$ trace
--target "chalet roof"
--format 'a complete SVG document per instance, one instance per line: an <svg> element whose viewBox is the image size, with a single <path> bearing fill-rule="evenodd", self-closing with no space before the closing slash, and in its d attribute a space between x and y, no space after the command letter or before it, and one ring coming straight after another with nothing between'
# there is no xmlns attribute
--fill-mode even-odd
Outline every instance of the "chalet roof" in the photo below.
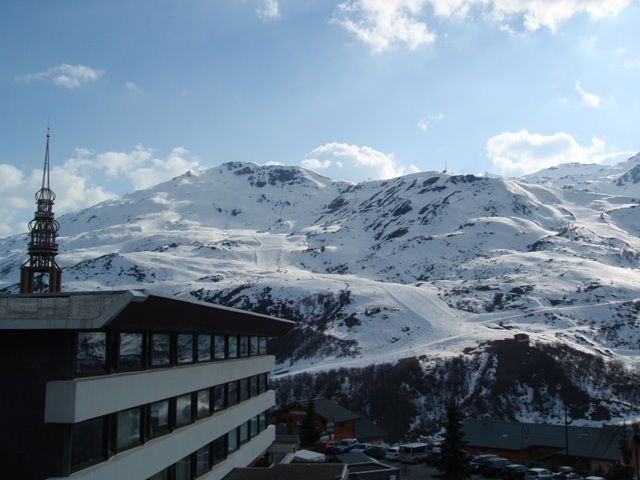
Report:
<svg viewBox="0 0 640 480"><path fill-rule="evenodd" d="M383 438L387 436L387 432L374 423L366 417L362 417L357 419L355 425L355 436L360 442L364 441Z"/></svg>
<svg viewBox="0 0 640 480"><path fill-rule="evenodd" d="M356 420L362 417L362 416L347 409L324 398L317 398L313 400L315 413L324 418L330 421L337 422L343 422L352 420ZM307 402L303 400L302 404L306 406Z"/></svg>
<svg viewBox="0 0 640 480"><path fill-rule="evenodd" d="M294 326L294 322L273 317L196 300L167 295L147 290L120 290L113 291L72 292L0 296L0 330L100 329L105 328L157 331L177 330L205 333L212 331L230 334L250 333L254 335L277 336L283 335Z"/></svg>
<svg viewBox="0 0 640 480"><path fill-rule="evenodd" d="M520 450L535 446L541 446L555 448L565 454L565 425L559 425L510 422L501 420L485 419L483 420L465 420L464 425L465 439L470 446L510 450ZM616 460L620 459L619 445L622 429L617 427L610 426L596 427L568 426L567 431L568 435L569 455L595 459Z"/></svg>
<svg viewBox="0 0 640 480"><path fill-rule="evenodd" d="M224 477L224 480L298 480L302 479L309 480L342 480L347 478L347 467L342 464L276 464L269 468L237 468L231 471L228 475Z"/></svg>

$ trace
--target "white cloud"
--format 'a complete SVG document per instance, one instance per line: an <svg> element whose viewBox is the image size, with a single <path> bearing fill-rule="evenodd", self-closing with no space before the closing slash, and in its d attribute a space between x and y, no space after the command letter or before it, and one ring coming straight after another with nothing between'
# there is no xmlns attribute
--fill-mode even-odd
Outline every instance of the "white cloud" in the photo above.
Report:
<svg viewBox="0 0 640 480"><path fill-rule="evenodd" d="M579 14L586 14L595 19L610 17L614 17L631 4L633 0L346 0L338 5L332 20L341 25L370 47L375 54L384 51L395 45L404 45L411 49L434 42L436 37L427 24L427 17L432 11L435 16L444 19L460 20L475 14L498 23L501 30L512 33L520 31L533 32L545 27L555 33L562 23Z"/></svg>
<svg viewBox="0 0 640 480"><path fill-rule="evenodd" d="M274 20L280 18L280 12L279 7L278 0L261 0L261 6L256 9L256 11L259 17L264 20Z"/></svg>
<svg viewBox="0 0 640 480"><path fill-rule="evenodd" d="M432 115L427 116L429 117L424 117L419 120L417 124L417 127L424 132L428 132L431 125L436 121L440 121L444 118L444 114L439 113Z"/></svg>
<svg viewBox="0 0 640 480"><path fill-rule="evenodd" d="M137 93L141 93L143 91L142 90L135 82L131 81L127 81L126 83L125 81L125 87L130 91Z"/></svg>
<svg viewBox="0 0 640 480"><path fill-rule="evenodd" d="M79 87L85 83L95 82L104 75L104 71L81 65L62 64L46 71L16 76L15 80L20 82L27 83L34 81L44 81L53 83L54 85L70 89L74 89Z"/></svg>
<svg viewBox="0 0 640 480"><path fill-rule="evenodd" d="M368 179L386 179L420 171L413 164L406 167L398 164L393 154L386 154L367 146L360 146L334 142L319 146L306 155L305 159L301 162L301 166L312 170L319 171L333 178L357 182Z"/></svg>
<svg viewBox="0 0 640 480"><path fill-rule="evenodd" d="M516 132L504 132L490 138L486 145L486 152L500 174L511 176L523 175L564 163L601 163L615 159L621 160L625 157L631 156L632 152L623 152L607 147L604 140L597 138L592 139L591 145L581 146L573 136L565 132L560 132L549 135L533 134L523 129Z"/></svg>
<svg viewBox="0 0 640 480"><path fill-rule="evenodd" d="M601 97L593 93L591 93L585 90L580 83L581 82L576 82L575 87L576 91L580 96L582 100L583 105L590 107L596 108L600 107L602 101Z"/></svg>
<svg viewBox="0 0 640 480"><path fill-rule="evenodd" d="M197 171L201 169L200 160L189 154L188 150L182 147L175 147L166 158L155 156L153 150L139 145L129 152L117 152L111 151L97 154L89 149L77 148L73 156L60 165L53 159L51 174L51 187L57 194L55 210L57 215L92 205L116 196L106 187L110 181L128 181L133 189L147 188L182 174L190 170ZM0 195L4 200L0 206L0 236L26 232L27 222L32 218L35 201L33 195L41 186L42 170L38 168L26 173L13 165L0 163Z"/></svg>
<svg viewBox="0 0 640 480"><path fill-rule="evenodd" d="M420 19L426 5L426 0L348 0L338 5L334 15L333 20L355 35L358 39L369 45L373 53L378 53L384 51L397 44L406 46L412 50L423 44L434 43L436 36L428 28L426 23Z"/></svg>

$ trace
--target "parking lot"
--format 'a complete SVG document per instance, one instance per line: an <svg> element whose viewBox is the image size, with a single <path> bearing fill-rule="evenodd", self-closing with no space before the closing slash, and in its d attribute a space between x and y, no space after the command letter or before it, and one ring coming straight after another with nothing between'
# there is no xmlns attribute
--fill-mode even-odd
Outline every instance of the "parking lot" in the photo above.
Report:
<svg viewBox="0 0 640 480"><path fill-rule="evenodd" d="M402 469L401 480L419 480L436 479L437 469L434 467L423 463L412 465L402 465L397 462L385 460L382 460L382 462L392 466L398 467ZM488 478L486 477L474 474L470 476L470 480L484 480Z"/></svg>

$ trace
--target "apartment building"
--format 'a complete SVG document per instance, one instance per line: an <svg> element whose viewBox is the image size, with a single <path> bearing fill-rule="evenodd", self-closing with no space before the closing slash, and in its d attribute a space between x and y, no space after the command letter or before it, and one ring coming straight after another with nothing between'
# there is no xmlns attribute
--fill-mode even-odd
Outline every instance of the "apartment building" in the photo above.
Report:
<svg viewBox="0 0 640 480"><path fill-rule="evenodd" d="M293 322L202 302L181 299L144 290L0 295L0 450L2 458L2 478L13 479L154 480L221 479L235 467L246 467L262 456L275 438L274 426L268 425L268 412L275 402L275 393L269 389L268 375L274 366L274 357L266 354L267 338L283 335L293 326Z"/></svg>

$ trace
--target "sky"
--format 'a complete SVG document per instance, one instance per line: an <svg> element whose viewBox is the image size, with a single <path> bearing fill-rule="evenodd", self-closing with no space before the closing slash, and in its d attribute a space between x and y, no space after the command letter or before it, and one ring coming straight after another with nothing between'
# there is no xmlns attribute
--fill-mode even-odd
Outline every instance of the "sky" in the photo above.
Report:
<svg viewBox="0 0 640 480"><path fill-rule="evenodd" d="M564 162L615 163L639 152L638 123L640 108L640 0L222 0L52 1L6 0L0 3L0 195L0 237L22 232L34 209L33 193L39 188L47 124L51 129L52 188L57 194L56 213L61 214L162 182L191 169L195 172L230 161L299 165L337 179L355 182L445 168L458 173L491 173L514 177Z"/></svg>

